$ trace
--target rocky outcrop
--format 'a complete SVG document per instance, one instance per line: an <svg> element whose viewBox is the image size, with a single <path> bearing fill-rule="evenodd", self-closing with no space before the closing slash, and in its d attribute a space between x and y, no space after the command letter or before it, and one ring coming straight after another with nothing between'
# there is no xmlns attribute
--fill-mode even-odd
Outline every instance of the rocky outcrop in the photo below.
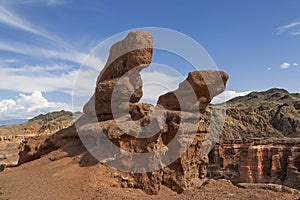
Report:
<svg viewBox="0 0 300 200"><path fill-rule="evenodd" d="M143 95L142 88L142 80L140 76L139 71L151 64L153 48L153 38L149 33L138 31L131 31L124 40L118 42L111 47L108 60L104 68L98 77L94 94L86 105L85 105L83 110L85 114L92 115L96 115L101 121L101 115L103 117L107 116L112 118L112 114L111 105L121 105L129 103L137 103ZM114 93L116 97L112 99L113 92L116 87L114 87L118 84L124 86L121 88L127 88L124 90L120 90Z"/></svg>
<svg viewBox="0 0 300 200"><path fill-rule="evenodd" d="M300 138L283 138L281 139L275 138L269 139L261 139L238 141L226 141L221 144L217 144L209 155L209 177L214 178L226 178L236 183L238 182L257 183L269 183L282 184L294 188L300 189L299 179L300 180Z"/></svg>
<svg viewBox="0 0 300 200"><path fill-rule="evenodd" d="M151 63L153 37L148 33L141 31L134 31L129 33L125 39L113 45L110 51L110 55L105 67L98 77L94 94L84 107L84 115L79 118L74 125L61 131L54 135L43 140L43 144L30 145L35 141L30 141L23 145L21 153L21 161L25 162L40 157L44 154L59 148L64 149L70 148L68 142L80 139L85 146L97 160L106 165L120 170L118 177L127 177L119 179L128 187L140 188L149 194L155 194L159 191L162 184L178 192L200 186L206 175L206 166L208 162L207 154L211 144L207 138L208 126L204 123L203 116L206 107L214 96L224 91L228 75L224 72L210 70L191 72L185 81L179 84L179 89L160 96L156 106L138 102L142 96L142 82L139 72Z"/></svg>
<svg viewBox="0 0 300 200"><path fill-rule="evenodd" d="M190 72L186 80L179 84L179 88L176 90L160 96L157 103L162 106L166 109L171 110L178 110L191 112L195 112L195 104L198 104L199 111L203 113L205 109L208 105L214 96L224 91L226 83L229 77L226 73L221 71L219 72L208 70L206 71L200 71Z"/></svg>
<svg viewBox="0 0 300 200"><path fill-rule="evenodd" d="M121 170L131 171L138 174L131 175L135 183L130 185L140 188L150 194L156 193L162 183L179 192L196 185L205 177L207 160L207 156L200 157L202 146L207 130L206 125L199 123L203 113L212 98L224 90L228 76L225 72L213 71L198 71L189 73L187 79L179 84L179 89L160 96L156 106L138 102L142 95L142 83L139 71L150 64L152 56L152 38L150 34L142 31L135 31L129 33L125 39L112 46L107 64L98 77L95 93L89 102L84 107L85 119L96 115L99 122L86 123L78 126L81 139L95 152L101 151L96 144L107 145L106 149L110 149L109 144L103 142L105 136L120 149L111 152L102 152L98 158L102 162ZM103 135L99 136L98 126L102 128ZM137 153L142 153L146 156L136 156ZM123 153L121 149L132 154Z"/></svg>

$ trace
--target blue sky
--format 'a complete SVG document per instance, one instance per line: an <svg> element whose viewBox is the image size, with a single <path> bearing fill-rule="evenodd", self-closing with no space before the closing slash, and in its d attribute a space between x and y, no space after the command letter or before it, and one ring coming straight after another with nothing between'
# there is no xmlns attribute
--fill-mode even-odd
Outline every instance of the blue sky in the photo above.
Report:
<svg viewBox="0 0 300 200"><path fill-rule="evenodd" d="M259 91L275 87L284 88L292 92L300 92L299 76L300 70L298 63L300 64L300 1L270 1L227 1L215 0L199 1L167 0L139 1L135 0L125 1L106 1L90 0L86 1L64 0L0 0L0 120L31 117L39 113L53 110L64 109L68 110L72 109L72 95L73 85L81 64L95 46L106 39L115 34L132 29L143 27L161 27L175 30L183 33L192 38L202 45L213 59L219 69L227 72L230 76L226 92L215 100L219 101L252 91ZM175 88L181 79L162 74L145 78L162 79L168 80ZM167 55L160 61L159 53L154 56L154 62L163 61L170 65L186 64L183 62L175 62ZM86 84L93 85L94 79L90 78L91 72L85 72L84 77L90 81ZM101 58L96 58L94 64L106 62ZM181 73L186 74L188 70L182 65ZM80 109L80 103L75 108ZM159 92L152 95L158 96Z"/></svg>

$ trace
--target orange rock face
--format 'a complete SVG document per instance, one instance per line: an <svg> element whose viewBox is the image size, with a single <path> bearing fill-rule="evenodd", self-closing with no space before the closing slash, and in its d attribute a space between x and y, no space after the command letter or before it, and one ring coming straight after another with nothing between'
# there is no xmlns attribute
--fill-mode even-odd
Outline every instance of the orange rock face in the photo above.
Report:
<svg viewBox="0 0 300 200"><path fill-rule="evenodd" d="M280 139L272 138L274 139L258 140L247 140L242 143L230 142L225 142L221 144L217 144L210 154L209 177L218 178L223 177L231 180L235 182L264 183L271 183L282 184L299 189L300 187L299 181L300 179L300 138L286 138Z"/></svg>

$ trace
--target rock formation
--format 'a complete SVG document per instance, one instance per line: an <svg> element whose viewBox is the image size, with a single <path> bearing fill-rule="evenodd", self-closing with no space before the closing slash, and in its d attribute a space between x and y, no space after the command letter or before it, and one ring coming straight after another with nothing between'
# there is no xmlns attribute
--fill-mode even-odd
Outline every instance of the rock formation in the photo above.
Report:
<svg viewBox="0 0 300 200"><path fill-rule="evenodd" d="M152 44L153 40L151 34L141 31L133 31L128 34L126 38L112 46L106 66L98 77L94 94L84 107L84 115L79 118L73 126L63 130L52 136L44 139L42 145L32 141L36 145L32 146L30 141L23 145L21 153L21 163L38 158L44 154L59 148L64 149L70 148L70 141L80 141L78 137L95 158L108 166L121 170L118 175L126 187L140 188L149 194L156 194L162 184L178 192L201 185L206 174L206 166L208 162L207 154L211 144L206 138L208 127L202 120L205 109L213 97L222 92L225 88L228 75L224 72L210 70L190 72L185 81L179 84L179 89L160 96L156 106L138 102L142 96L142 82L139 72L151 63L153 49Z"/></svg>
<svg viewBox="0 0 300 200"><path fill-rule="evenodd" d="M101 118L105 116L112 118L111 104L116 103L112 101L112 94L115 87L122 76L126 80L126 84L123 80L123 86L126 90L120 90L117 97L113 100L124 100L120 102L121 106L124 103L137 103L143 95L142 88L142 82L139 71L146 67L148 67L152 60L153 44L153 38L149 33L137 31L131 31L125 39L114 44L111 48L109 58L103 70L98 77L95 90L95 93L86 105L85 105L83 110L85 114L91 115L95 115Z"/></svg>
<svg viewBox="0 0 300 200"><path fill-rule="evenodd" d="M228 76L225 72L213 71L197 71L189 73L187 79L180 84L178 89L159 97L157 106L142 103L138 103L142 95L142 81L138 72L150 64L152 56L152 38L150 34L142 31L133 31L123 40L112 46L107 64L98 77L94 96L84 107L85 119L96 115L99 122L94 122L77 127L84 143L88 145L92 152L98 152L102 150L96 144L107 145L106 149L112 148L99 135L97 127L101 127L104 137L108 138L112 143L121 149L133 154L123 153L119 150L111 152L105 152L95 155L99 160L118 169L135 172L132 176L134 183L129 183L151 194L156 193L162 183L179 192L198 184L199 186L200 179L205 177L207 160L206 156L200 157L202 144L207 130L206 125L198 123L202 115L212 98L224 90ZM144 153L146 156L138 156L133 153ZM142 171L135 171L141 167Z"/></svg>
<svg viewBox="0 0 300 200"><path fill-rule="evenodd" d="M282 184L293 188L300 189L299 179L300 180L300 138L284 138L282 139L274 138L268 139L259 139L239 141L225 141L221 144L217 144L209 155L209 159L210 163L208 168L209 173L208 174L210 178L224 178L229 179L234 182L261 183L269 183Z"/></svg>

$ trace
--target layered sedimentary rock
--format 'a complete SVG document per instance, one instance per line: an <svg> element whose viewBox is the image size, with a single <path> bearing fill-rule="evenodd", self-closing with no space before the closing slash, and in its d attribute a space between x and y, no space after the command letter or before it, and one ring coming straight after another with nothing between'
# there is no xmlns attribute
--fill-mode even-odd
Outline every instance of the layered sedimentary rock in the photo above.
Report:
<svg viewBox="0 0 300 200"><path fill-rule="evenodd" d="M300 189L299 179L300 180L300 138L281 138L283 139L274 138L270 139L261 139L238 141L227 141L216 145L209 156L210 160L208 176L212 178L226 178L236 182L261 183L271 183L287 185L287 186Z"/></svg>

